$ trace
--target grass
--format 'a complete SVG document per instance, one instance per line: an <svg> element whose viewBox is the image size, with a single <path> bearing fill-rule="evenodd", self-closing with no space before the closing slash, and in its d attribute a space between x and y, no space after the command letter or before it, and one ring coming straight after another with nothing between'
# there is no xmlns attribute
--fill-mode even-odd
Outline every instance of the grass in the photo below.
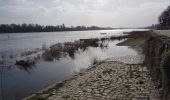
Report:
<svg viewBox="0 0 170 100"><path fill-rule="evenodd" d="M144 50L145 46L145 41L147 41L143 38L130 38L122 42L117 44L119 46L128 46L132 48L138 52L136 53L143 54L145 52L145 48Z"/></svg>
<svg viewBox="0 0 170 100"><path fill-rule="evenodd" d="M116 45L121 46L125 45L128 46L138 46L142 48L144 48L145 40L144 38L130 38Z"/></svg>
<svg viewBox="0 0 170 100"><path fill-rule="evenodd" d="M167 57L170 58L170 50L167 51L162 54L163 57Z"/></svg>
<svg viewBox="0 0 170 100"><path fill-rule="evenodd" d="M170 66L170 61L169 63L170 59L170 50L169 50L165 52L161 55L165 58L164 64L165 63L166 66Z"/></svg>
<svg viewBox="0 0 170 100"><path fill-rule="evenodd" d="M81 39L77 41L72 42L58 43L54 45L53 45L48 48L47 47L44 43L42 46L42 50L44 50L45 51L41 54L36 56L36 57L26 60L22 60L16 61L16 63L14 64L24 67L26 67L34 65L38 60L43 59L47 61L59 60L61 58L67 56L67 55L73 59L74 59L75 53L76 52L80 49L84 51L89 47L100 47L101 49L106 48L107 48L107 45L103 43L105 42L103 41L117 40L118 38L118 40L122 39L127 38L127 35L123 36L116 36L101 38L84 39ZM40 51L40 49L35 49L37 50L23 52L21 55L22 56L27 56L31 55ZM94 59L93 64L95 64L99 61L96 59ZM3 63L1 60L0 63Z"/></svg>
<svg viewBox="0 0 170 100"><path fill-rule="evenodd" d="M74 59L74 55L77 50L78 52L78 49L80 49L84 51L89 47L98 47L105 48L108 46L104 44L104 41L115 40L119 39L117 40L119 40L127 38L127 34L126 36L114 36L106 38L102 38L98 39L99 38L85 39L81 39L77 41L73 42L58 43L54 45L53 45L41 55L44 55L42 56L45 60L49 61L53 61L54 59L58 59L66 55L67 55ZM95 61L94 62L95 64Z"/></svg>
<svg viewBox="0 0 170 100"><path fill-rule="evenodd" d="M146 41L152 34L153 36L153 32L147 31L140 31L142 32L133 31L135 32L125 33L130 35L126 37L129 37L124 41L120 43L116 44L119 46L128 46L134 49L140 54L145 52L145 47Z"/></svg>
<svg viewBox="0 0 170 100"><path fill-rule="evenodd" d="M35 64L35 60L26 59L28 60L24 60L16 61L16 65L27 67L31 66Z"/></svg>
<svg viewBox="0 0 170 100"><path fill-rule="evenodd" d="M99 47L99 39L80 39L79 41L71 42L66 42L62 44L60 43L54 44L56 45L51 46L49 50L47 50L44 52L42 57L46 60L49 61L51 61L55 59L58 59L66 55L67 54L72 58L74 59L74 55L77 50L78 52L78 49L86 50L88 46L89 47Z"/></svg>
<svg viewBox="0 0 170 100"><path fill-rule="evenodd" d="M63 82L56 84L54 88L56 89L54 90L57 90L65 85L64 84Z"/></svg>
<svg viewBox="0 0 170 100"><path fill-rule="evenodd" d="M34 96L26 100L46 100L46 99L41 97L37 95L35 96Z"/></svg>

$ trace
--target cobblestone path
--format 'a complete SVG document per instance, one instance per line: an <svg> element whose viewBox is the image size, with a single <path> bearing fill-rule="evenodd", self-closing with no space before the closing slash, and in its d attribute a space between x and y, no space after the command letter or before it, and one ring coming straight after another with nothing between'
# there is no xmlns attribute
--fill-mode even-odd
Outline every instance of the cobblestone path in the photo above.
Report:
<svg viewBox="0 0 170 100"><path fill-rule="evenodd" d="M49 100L159 100L158 98L159 96L151 80L150 76L146 67L141 64L141 61L142 63L144 57L142 56L127 56L125 57L119 57L119 60L115 58L108 59L103 62L101 62L87 69L86 71L74 76L72 79L64 81L64 83L62 83L62 87L55 89L52 90L51 95L48 99ZM138 61L134 61L133 59L138 59ZM123 59L122 61L120 60Z"/></svg>

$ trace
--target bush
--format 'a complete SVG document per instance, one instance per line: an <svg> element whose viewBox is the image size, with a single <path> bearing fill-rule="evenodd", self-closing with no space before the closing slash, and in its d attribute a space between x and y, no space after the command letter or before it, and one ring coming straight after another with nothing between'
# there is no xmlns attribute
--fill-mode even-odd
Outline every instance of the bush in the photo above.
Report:
<svg viewBox="0 0 170 100"><path fill-rule="evenodd" d="M35 62L36 61L32 60L27 59L29 60L24 60L16 61L16 65L23 66L23 67L27 67L35 64Z"/></svg>

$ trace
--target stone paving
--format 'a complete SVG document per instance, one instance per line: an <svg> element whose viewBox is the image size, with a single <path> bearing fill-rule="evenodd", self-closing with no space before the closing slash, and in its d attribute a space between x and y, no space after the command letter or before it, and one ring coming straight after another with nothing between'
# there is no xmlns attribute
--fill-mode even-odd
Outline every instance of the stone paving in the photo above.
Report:
<svg viewBox="0 0 170 100"><path fill-rule="evenodd" d="M129 56L131 57L125 56L127 57L119 57L119 60L111 58L92 66L85 71L80 73L72 78L68 80L66 80L62 83L62 87L55 89L52 90L50 94L52 95L47 99L50 100L159 100L159 96L158 93L154 87L149 74L147 68L140 63L143 61L143 56ZM138 63L134 60L138 59L140 61L137 61ZM123 60L121 62L121 59L125 59Z"/></svg>

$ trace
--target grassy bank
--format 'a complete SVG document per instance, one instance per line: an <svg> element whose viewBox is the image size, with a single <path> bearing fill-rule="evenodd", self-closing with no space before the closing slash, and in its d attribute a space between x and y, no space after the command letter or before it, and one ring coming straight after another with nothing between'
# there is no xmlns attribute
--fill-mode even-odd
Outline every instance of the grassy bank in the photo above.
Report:
<svg viewBox="0 0 170 100"><path fill-rule="evenodd" d="M147 39L153 34L152 31L133 31L135 32L125 33L128 34L128 38L124 41L120 43L116 44L119 46L129 46L129 47L134 49L135 50L140 54L144 54L145 50L145 44Z"/></svg>

